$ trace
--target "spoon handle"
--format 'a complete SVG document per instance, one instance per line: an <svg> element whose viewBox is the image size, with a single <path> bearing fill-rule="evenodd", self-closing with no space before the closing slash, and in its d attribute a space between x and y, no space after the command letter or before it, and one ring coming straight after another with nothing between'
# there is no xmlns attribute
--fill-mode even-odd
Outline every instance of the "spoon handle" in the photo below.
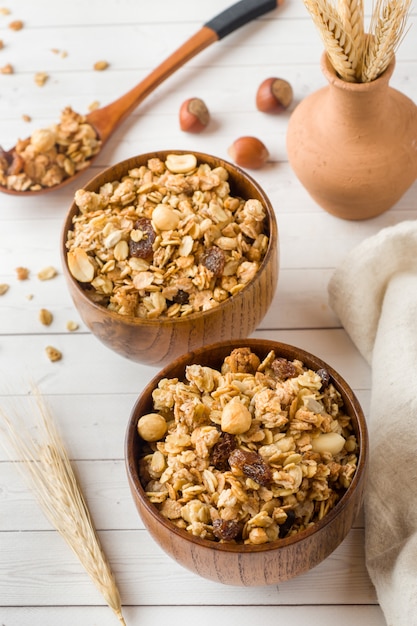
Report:
<svg viewBox="0 0 417 626"><path fill-rule="evenodd" d="M188 61L211 44L219 40L245 24L282 4L283 0L241 0L207 22L189 39L139 83L129 91L118 99L104 107L91 112L87 116L88 121L95 129L103 143L107 140L118 125L134 111L137 106L157 87L167 78Z"/></svg>
<svg viewBox="0 0 417 626"><path fill-rule="evenodd" d="M216 16L203 25L216 32L218 40L223 38L227 35L260 16L274 9L281 4L283 0L241 0Z"/></svg>

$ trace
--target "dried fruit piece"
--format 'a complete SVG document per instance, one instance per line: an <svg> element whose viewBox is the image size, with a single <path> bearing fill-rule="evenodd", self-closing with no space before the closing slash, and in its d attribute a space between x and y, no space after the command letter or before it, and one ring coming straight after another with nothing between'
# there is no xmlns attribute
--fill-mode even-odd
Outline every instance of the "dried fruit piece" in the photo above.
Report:
<svg viewBox="0 0 417 626"><path fill-rule="evenodd" d="M229 470L229 465L228 460L231 453L237 446L237 441L235 435L223 431L219 440L213 447L211 451L210 461L213 466L218 470L223 472Z"/></svg>
<svg viewBox="0 0 417 626"><path fill-rule="evenodd" d="M222 276L224 270L225 262L225 254L221 249L216 246L212 246L202 255L201 262L203 265L213 273L213 276L218 277Z"/></svg>
<svg viewBox="0 0 417 626"><path fill-rule="evenodd" d="M285 521L281 524L280 523L278 527L279 529L279 538L283 538L287 536L293 525L295 521L295 515L294 510L290 509L286 511L287 517Z"/></svg>
<svg viewBox="0 0 417 626"><path fill-rule="evenodd" d="M152 226L151 220L147 218L140 218L134 223L134 228L131 232L129 242L129 249L130 255L137 258L148 259L152 257L153 253L153 244L156 238L156 234Z"/></svg>
<svg viewBox="0 0 417 626"><path fill-rule="evenodd" d="M298 372L294 364L286 359L282 357L278 357L272 362L271 367L276 377L280 380L286 380L297 376Z"/></svg>
<svg viewBox="0 0 417 626"><path fill-rule="evenodd" d="M244 475L252 479L259 484L265 486L269 484L272 480L272 470L258 453L251 451L238 448L231 453L229 460L229 464L232 468L234 467L242 471Z"/></svg>
<svg viewBox="0 0 417 626"><path fill-rule="evenodd" d="M326 369L322 368L316 372L320 377L322 380L322 389L325 389L330 383L330 376L329 372Z"/></svg>
<svg viewBox="0 0 417 626"><path fill-rule="evenodd" d="M173 298L173 302L182 305L187 304L189 301L189 294L185 291L179 289L177 293Z"/></svg>
<svg viewBox="0 0 417 626"><path fill-rule="evenodd" d="M215 519L213 522L213 533L216 538L220 540L227 541L232 541L240 535L242 531L242 525L239 521L231 520Z"/></svg>

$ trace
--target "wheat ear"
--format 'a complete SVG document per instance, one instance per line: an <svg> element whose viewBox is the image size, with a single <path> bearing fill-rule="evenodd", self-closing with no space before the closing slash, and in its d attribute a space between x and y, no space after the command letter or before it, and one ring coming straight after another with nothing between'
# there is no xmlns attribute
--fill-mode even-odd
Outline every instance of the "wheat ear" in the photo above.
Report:
<svg viewBox="0 0 417 626"><path fill-rule="evenodd" d="M362 69L361 82L370 82L374 80L384 72L392 60L396 50L403 36L410 6L412 0L377 0L377 4L375 8L371 22L370 31L370 35L367 40Z"/></svg>
<svg viewBox="0 0 417 626"><path fill-rule="evenodd" d="M35 391L40 417L38 421L39 440L35 441L24 427L18 426L0 409L1 424L0 430L5 436L5 447L11 458L17 458L17 466L32 489L45 515L71 548L110 607L119 619L120 624L126 626L122 613L120 597L109 563L104 554L79 484L73 470L67 453L59 436L51 415L42 401L39 393Z"/></svg>
<svg viewBox="0 0 417 626"><path fill-rule="evenodd" d="M363 0L339 0L337 8L341 21L346 32L350 33L354 50L356 55L355 68L355 75L357 80L361 80L362 62L365 44L364 23L364 7Z"/></svg>
<svg viewBox="0 0 417 626"><path fill-rule="evenodd" d="M360 62L353 42L351 33L346 31L343 23L338 12L328 0L303 0L305 5L311 16L317 28L322 39L327 53L334 69L342 79L351 82L355 82L357 68Z"/></svg>

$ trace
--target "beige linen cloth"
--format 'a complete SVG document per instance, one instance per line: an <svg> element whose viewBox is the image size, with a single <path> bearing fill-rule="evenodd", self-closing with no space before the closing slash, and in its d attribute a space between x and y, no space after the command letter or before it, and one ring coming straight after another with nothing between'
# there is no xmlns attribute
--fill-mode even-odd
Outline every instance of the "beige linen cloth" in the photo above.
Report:
<svg viewBox="0 0 417 626"><path fill-rule="evenodd" d="M335 271L329 283L329 302L356 346L371 366L372 374L371 402L368 420L370 443L370 460L369 475L365 495L365 541L366 563L388 626L417 626L417 221L407 221L394 226L385 228L356 247Z"/></svg>

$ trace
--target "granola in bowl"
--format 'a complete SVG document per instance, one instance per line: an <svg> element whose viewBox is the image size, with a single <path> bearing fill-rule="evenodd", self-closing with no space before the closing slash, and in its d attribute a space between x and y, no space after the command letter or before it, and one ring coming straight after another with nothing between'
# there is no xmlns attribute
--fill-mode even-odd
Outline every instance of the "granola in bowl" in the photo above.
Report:
<svg viewBox="0 0 417 626"><path fill-rule="evenodd" d="M146 497L165 519L196 537L215 542L258 546L296 535L320 522L333 510L352 484L359 465L360 447L355 424L329 371L324 368L313 370L298 359L281 357L272 349L260 358L257 351L243 345L229 350L216 367L190 362L185 368L184 376L161 377L151 393L152 400L149 411L136 417L137 433L141 441L138 474Z"/></svg>
<svg viewBox="0 0 417 626"><path fill-rule="evenodd" d="M181 318L212 309L239 292L254 279L259 270L269 245L267 211L259 199L241 197L232 193L228 172L221 164L217 167L198 161L194 154L168 154L165 159L149 158L146 164L131 169L120 178L103 184L97 191L78 190L75 196L78 213L73 216L66 243L68 269L93 302L122 315L148 320Z"/></svg>

